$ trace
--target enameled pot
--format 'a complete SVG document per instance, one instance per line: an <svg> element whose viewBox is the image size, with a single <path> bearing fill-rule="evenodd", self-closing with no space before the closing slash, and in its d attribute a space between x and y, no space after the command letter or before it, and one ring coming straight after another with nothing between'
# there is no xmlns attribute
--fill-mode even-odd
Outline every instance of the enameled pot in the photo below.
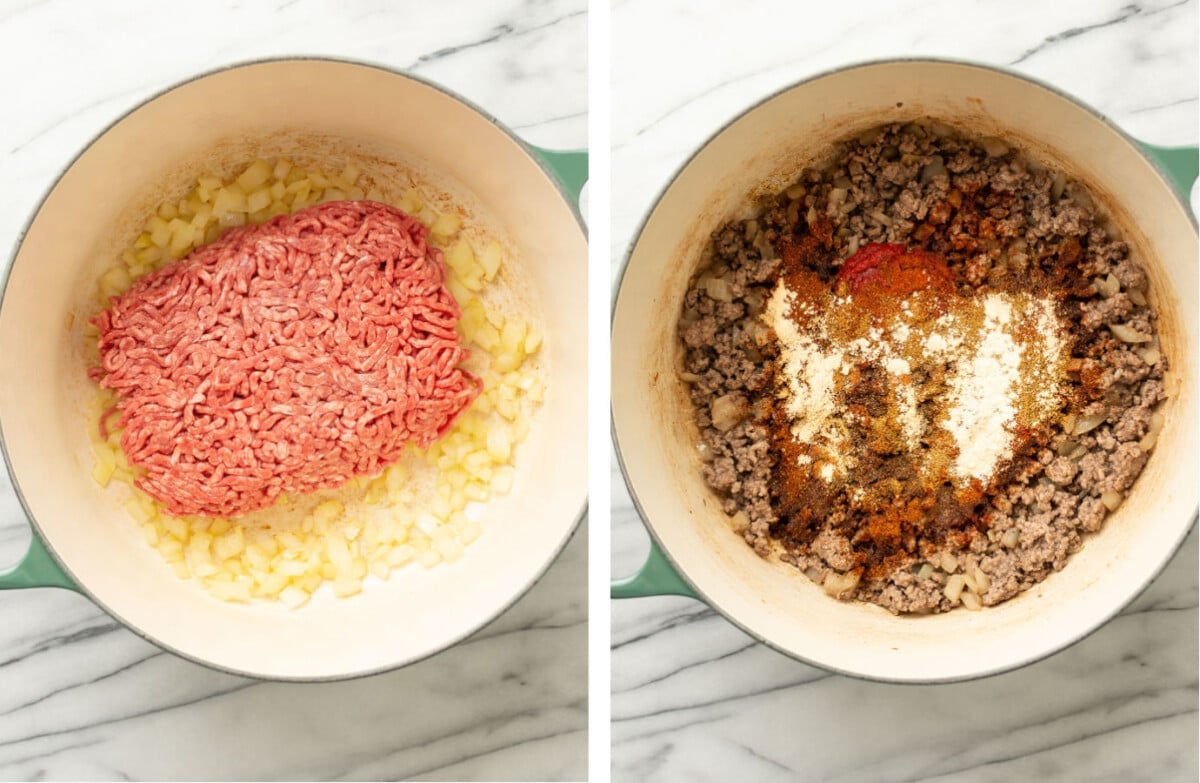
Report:
<svg viewBox="0 0 1200 783"><path fill-rule="evenodd" d="M1166 150L1137 143L1096 112L1048 86L1002 70L963 62L900 60L857 65L809 79L764 100L722 128L678 172L647 215L626 260L615 301L612 328L612 432L627 485L653 540L651 556L639 575L613 583L614 597L673 593L697 596L756 638L789 655L838 672L884 681L933 682L968 679L1011 669L1042 658L1086 636L1128 604L1163 568L1192 526L1197 508L1197 228L1181 196L1197 177L1196 150ZM878 124L932 117L982 136L998 136L1088 184L1104 210L1111 215L1150 276L1163 347L1171 366L1165 428L1147 466L1126 501L1061 571L1013 599L980 612L958 611L933 616L898 617L875 605L834 601L789 564L761 559L732 532L715 496L702 481L697 451L698 435L682 382L676 325L688 280L711 233L728 219L749 217L754 194L786 188L806 166L828 156L834 143Z"/></svg>
<svg viewBox="0 0 1200 783"><path fill-rule="evenodd" d="M106 129L72 161L38 206L15 251L0 305L0 424L12 481L34 529L33 545L20 566L0 576L0 587L58 586L78 589L134 631L169 650L213 667L267 679L318 680L352 677L390 669L428 656L464 638L506 609L536 581L575 531L586 501L586 239L576 205L587 171L586 154L550 152L530 147L477 107L430 82L370 64L318 59L285 59L245 64L202 75L153 97ZM91 392L78 347L78 326L92 310L98 276L136 235L149 210L166 198L179 198L203 171L230 174L256 157L280 156L326 168L343 165L349 156L417 174L471 210L473 219L507 242L524 306L543 327L547 395L517 456L517 476L510 495L487 504L484 533L458 562L429 569L409 567L345 600L322 591L294 612L274 604L237 605L214 600L191 580L179 580L155 550L144 543L137 523L93 481L84 401Z"/></svg>

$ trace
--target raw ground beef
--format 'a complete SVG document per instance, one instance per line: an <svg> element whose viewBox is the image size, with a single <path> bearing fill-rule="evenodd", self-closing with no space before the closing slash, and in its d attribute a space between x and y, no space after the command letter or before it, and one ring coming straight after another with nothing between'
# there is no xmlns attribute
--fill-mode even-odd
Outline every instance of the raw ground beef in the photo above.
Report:
<svg viewBox="0 0 1200 783"><path fill-rule="evenodd" d="M425 447L441 436L478 393L478 380L458 367L466 354L455 331L460 309L447 289L440 251L426 244L427 229L412 217L382 203L343 200L319 205L254 226L236 229L138 281L98 316L100 365L92 375L117 394L122 449L131 464L142 469L135 484L176 515L236 516L271 505L282 495L335 487L358 475L372 475L399 458L409 440Z"/></svg>
<svg viewBox="0 0 1200 783"><path fill-rule="evenodd" d="M1004 601L1061 568L1089 534L1100 530L1111 505L1127 492L1145 464L1155 436L1147 436L1155 408L1164 398L1165 360L1157 350L1156 315L1146 302L1147 277L1081 185L1041 166L998 140L970 140L933 121L876 128L842 144L828 166L806 171L798 183L763 202L756 217L723 225L685 296L679 332L684 349L684 371L701 437L705 481L718 493L734 528L763 557L775 552L829 590L840 597L871 601L898 613L947 611L957 604L944 594L952 574L967 575L985 606ZM1069 368L1076 399L1057 429L1014 460L1008 482L990 489L978 528L965 544L946 543L939 554L917 556L885 577L838 581L854 565L848 543L827 526L805 542L780 542L788 520L780 517L773 479L778 456L770 446L769 420L777 351L772 334L759 317L779 271L778 250L785 239L829 248L813 261L813 269L826 279L860 247L873 242L902 243L944 256L962 293L1003 288L1014 279L1066 268L1064 305L1075 341ZM1139 345L1119 341L1108 326L1121 323L1152 339Z"/></svg>

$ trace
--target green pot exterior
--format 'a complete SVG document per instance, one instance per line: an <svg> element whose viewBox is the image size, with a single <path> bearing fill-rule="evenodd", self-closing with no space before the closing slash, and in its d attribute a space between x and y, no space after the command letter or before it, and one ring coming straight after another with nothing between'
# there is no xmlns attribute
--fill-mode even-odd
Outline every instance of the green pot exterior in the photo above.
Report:
<svg viewBox="0 0 1200 783"><path fill-rule="evenodd" d="M631 598L660 595L679 595L698 599L698 596L688 583L681 577L663 553L656 542L652 541L647 559L638 573L630 577L613 581L610 588L610 598Z"/></svg>
<svg viewBox="0 0 1200 783"><path fill-rule="evenodd" d="M589 168L588 153L582 150L562 151L549 150L529 145L534 154L554 175L565 193L577 207L581 192L588 178Z"/></svg>
<svg viewBox="0 0 1200 783"><path fill-rule="evenodd" d="M1200 171L1200 148L1194 146L1188 147L1162 147L1142 142L1141 146L1149 158L1154 162L1165 177L1182 196L1186 202Z"/></svg>
<svg viewBox="0 0 1200 783"><path fill-rule="evenodd" d="M9 571L0 573L0 589L8 589L38 587L54 587L72 590L78 592L78 588L50 553L36 531L32 535L30 546L20 563Z"/></svg>

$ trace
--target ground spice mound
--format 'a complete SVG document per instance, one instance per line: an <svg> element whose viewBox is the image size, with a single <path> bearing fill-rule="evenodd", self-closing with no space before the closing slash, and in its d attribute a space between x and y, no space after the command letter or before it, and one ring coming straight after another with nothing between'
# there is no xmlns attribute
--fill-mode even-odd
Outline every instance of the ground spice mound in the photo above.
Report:
<svg viewBox="0 0 1200 783"><path fill-rule="evenodd" d="M881 577L910 562L920 550L952 540L966 541L982 521L975 507L1005 476L1014 456L1027 451L1064 402L1065 348L1056 301L1022 292L959 294L945 260L937 254L899 244L870 243L845 260L828 284L803 266L793 270L786 259L764 319L780 341L781 365L777 373L778 398L785 404L775 411L771 445L778 455L776 496L782 519L775 532L780 539L801 549L811 544L830 515L845 515L833 535L868 577Z"/></svg>
<svg viewBox="0 0 1200 783"><path fill-rule="evenodd" d="M458 366L466 355L455 331L460 309L447 289L440 251L426 244L427 229L414 218L381 203L342 200L319 205L254 226L235 229L180 260L142 278L98 316L100 366L91 373L102 386L116 391L122 449L131 464L141 469L136 485L176 515L236 516L271 505L282 495L335 487L358 475L371 475L398 459L410 440L423 448L441 436L479 393L478 380Z"/></svg>

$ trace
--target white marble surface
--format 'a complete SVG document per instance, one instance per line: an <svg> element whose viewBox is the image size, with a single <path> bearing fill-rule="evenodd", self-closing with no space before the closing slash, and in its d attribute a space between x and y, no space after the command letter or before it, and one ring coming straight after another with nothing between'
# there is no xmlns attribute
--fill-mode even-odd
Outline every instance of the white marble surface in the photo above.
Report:
<svg viewBox="0 0 1200 783"><path fill-rule="evenodd" d="M1085 641L1037 665L979 682L942 686L889 686L856 681L801 664L761 646L697 601L670 597L618 601L613 607L613 779L623 781L985 781L1036 780L1193 781L1197 779L1197 540L1195 530L1163 575L1126 612ZM926 0L806 4L725 2L705 5L673 2L617 2L613 12L613 275L639 221L671 173L716 129L757 99L789 83L828 68L864 59L915 54L954 56L1012 66L1078 95L1143 140L1164 144L1197 143L1197 2L1105 0L977 2ZM644 558L647 537L614 467L612 569L617 576L632 573Z"/></svg>
<svg viewBox="0 0 1200 783"><path fill-rule="evenodd" d="M0 593L0 779L580 779L586 775L586 529L582 527L557 563L531 592L501 618L450 651L400 671L352 682L315 685L266 684L217 673L166 654L125 630L80 596L51 589ZM531 142L561 149L586 146L587 3L583 0L410 3L317 1L165 3L5 0L0 3L0 183L0 248L6 258L17 232L60 167L101 128L150 94L195 73L235 61L270 55L320 54L372 60L437 80L485 107ZM15 562L24 550L29 531L5 475L0 481L0 564Z"/></svg>

